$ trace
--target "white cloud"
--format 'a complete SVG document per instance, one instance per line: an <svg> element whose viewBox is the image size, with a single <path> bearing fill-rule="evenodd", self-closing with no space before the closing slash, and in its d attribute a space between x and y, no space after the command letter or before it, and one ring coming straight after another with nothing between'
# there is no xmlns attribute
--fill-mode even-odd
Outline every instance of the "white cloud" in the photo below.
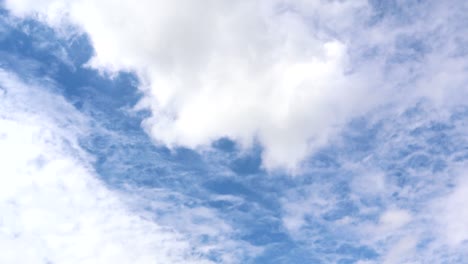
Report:
<svg viewBox="0 0 468 264"><path fill-rule="evenodd" d="M133 195L125 196L126 200L130 207L139 210L143 210L148 214L147 217L162 225L169 227L183 234L196 248L197 252L215 257L217 263L240 263L245 260L261 254L264 249L262 246L255 246L246 241L235 238L243 233L235 229L232 225L231 219L222 218L218 211L213 208L197 205L198 198L191 197L187 197L179 193L170 191L166 189L146 188L143 187L139 188L130 187L127 191ZM239 198L228 195L216 196L219 199L239 202Z"/></svg>
<svg viewBox="0 0 468 264"><path fill-rule="evenodd" d="M202 4L190 1L151 1L76 0L60 1L7 0L4 5L19 17L31 16L41 19L62 32L72 23L90 36L96 54L88 64L102 71L112 73L122 70L134 71L139 76L145 96L138 106L151 109L153 115L144 122L145 128L155 141L169 146L204 147L220 137L230 137L246 147L257 141L264 147L263 164L267 169L284 168L294 171L311 151L325 144L351 118L364 113L377 105L395 103L404 107L416 97L423 96L444 104L458 102L468 94L465 75L466 61L463 56L454 56L460 49L458 44L466 35L461 23L466 5L456 9L433 0L423 4L412 3L410 9L399 5L401 14L384 16L378 23L370 23L376 16L367 1L206 1ZM412 23L401 23L401 16Z"/></svg>
<svg viewBox="0 0 468 264"><path fill-rule="evenodd" d="M366 9L365 1L350 3L311 1L207 1L203 5L189 1L141 1L136 4L132 1L33 1L6 1L6 6L18 16L36 14L53 26L60 28L64 20L77 25L89 35L96 53L90 62L93 67L108 72L131 70L139 75L146 96L140 105L151 109L154 116L144 121L145 128L156 141L171 146L180 145L195 148L209 145L212 141L222 137L230 137L248 148L255 140L264 146L263 165L268 168L282 167L293 170L311 150L325 143L329 137L350 115L367 108L368 104L361 103L363 97L373 97L368 89L371 78L350 72L346 43L328 34L326 28L347 29L358 14L353 11Z"/></svg>
<svg viewBox="0 0 468 264"><path fill-rule="evenodd" d="M365 112L380 103L394 103L397 108L405 110L418 97L427 97L439 106L424 122L437 119L446 105L464 104L468 95L466 54L467 32L464 23L468 4L455 1L425 1L408 9L390 12L372 26L362 22L373 16L365 1L207 1L202 5L189 1L110 1L73 0L63 1L6 0L6 7L19 16L37 16L60 31L65 23L73 23L89 35L96 53L89 65L103 71L112 73L122 70L135 71L140 78L145 96L139 106L151 108L153 116L145 121L145 127L156 141L170 146L181 145L195 148L208 145L213 140L226 135L248 147L255 139L264 146L263 165L268 168L285 167L293 170L311 150L325 143L348 119ZM441 199L437 206L425 199L421 208L421 198L444 191L445 178L438 174L434 176L428 169L421 172L416 169L408 170L418 175L403 175L419 182L417 186L399 187L388 175L368 173L352 181L353 199L373 197L382 201L382 207L361 205L360 212L380 213L370 229L358 223L361 219L347 218L339 223L360 240L376 246L386 262L404 262L397 255L413 256L416 251L422 259L431 260L445 258L439 253L451 246L454 257L463 252L462 246L466 245L466 219L462 206L465 202L466 184L462 182L453 193ZM318 218L335 206L334 194L326 195L308 194L303 197L282 200L284 215L282 219L286 228L299 239L306 236L309 218ZM404 120L404 125L393 120L382 128L387 135L381 142L370 167L397 154L391 153L415 141L406 134L400 135L398 129L410 130L422 127L418 120ZM406 236L424 233L434 240L424 249L416 249L414 239ZM406 204L415 212L396 209L386 210L395 201ZM192 215L207 218L213 217L211 212L194 210ZM200 230L202 235L220 231L209 228ZM180 218L177 225L191 226ZM34 211L27 213L33 218L41 214ZM427 139L415 142L425 145ZM422 149L420 154L429 155Z"/></svg>
<svg viewBox="0 0 468 264"><path fill-rule="evenodd" d="M19 81L17 77L5 71L0 71L0 161L0 212L0 263L211 263L196 250L181 233L161 226L130 211L117 194L107 190L95 176L89 162L90 157L78 147L77 139L87 132L87 118L79 113L62 98L47 92L47 87Z"/></svg>

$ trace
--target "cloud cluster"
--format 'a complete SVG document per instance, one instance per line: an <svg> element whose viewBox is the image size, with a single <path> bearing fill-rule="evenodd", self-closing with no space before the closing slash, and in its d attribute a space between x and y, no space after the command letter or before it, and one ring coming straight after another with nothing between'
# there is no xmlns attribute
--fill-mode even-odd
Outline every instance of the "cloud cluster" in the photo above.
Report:
<svg viewBox="0 0 468 264"><path fill-rule="evenodd" d="M78 112L60 96L54 95L47 91L47 86L20 81L14 74L0 70L0 159L2 163L0 170L0 209L2 213L0 217L0 262L5 263L212 263L194 250L193 246L182 234L161 226L130 211L117 194L110 191L97 179L90 165L90 158L79 147L78 138L87 133L87 118Z"/></svg>
<svg viewBox="0 0 468 264"><path fill-rule="evenodd" d="M295 170L310 152L326 143L347 121L368 111L376 106L396 103L403 104L417 97L431 98L443 104L454 101L459 102L460 94L466 95L465 76L466 61L462 46L467 41L462 18L467 6L456 1L449 2L460 7L454 9L437 1L384 4L379 1L207 1L202 4L189 1L102 1L80 0L58 1L7 0L5 6L17 16L37 18L66 33L72 24L88 35L96 53L88 64L103 72L133 71L138 75L145 95L138 107L151 109L152 116L145 120L144 127L156 142L170 146L203 147L222 137L232 138L245 148L259 142L263 147L263 166L268 169L281 168Z"/></svg>
<svg viewBox="0 0 468 264"><path fill-rule="evenodd" d="M222 137L228 137L247 147L258 141L264 148L263 165L268 168L281 167L293 170L312 149L325 143L331 133L353 114L363 108L362 99L367 96L372 99L369 90L370 77L356 74L349 64L346 43L332 35L333 31L349 28L358 15L366 9L366 1L355 1L348 3L312 1L208 1L203 4L186 1L143 1L136 4L132 1L91 1L83 0L61 1L22 1L6 1L6 5L15 15L22 16L33 15L59 29L68 23L76 25L89 35L96 54L88 64L100 70L113 73L122 70L134 71L140 78L145 97L140 106L152 109L152 117L147 119L143 125L156 141L170 146L203 147Z"/></svg>

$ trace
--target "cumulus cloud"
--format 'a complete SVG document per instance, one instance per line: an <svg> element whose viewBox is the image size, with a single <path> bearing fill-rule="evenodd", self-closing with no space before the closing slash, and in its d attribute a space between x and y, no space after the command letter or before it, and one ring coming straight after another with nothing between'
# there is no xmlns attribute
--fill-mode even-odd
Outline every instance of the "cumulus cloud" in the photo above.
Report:
<svg viewBox="0 0 468 264"><path fill-rule="evenodd" d="M465 73L466 63L460 44L467 40L461 19L467 4L455 9L438 1L413 2L406 5L395 3L394 10L380 10L378 2L358 1L206 1L202 4L189 1L102 1L80 0L57 1L7 0L4 5L17 16L38 18L59 30L75 25L89 36L95 51L89 65L103 72L114 73L122 70L135 72L139 77L145 95L138 107L149 108L153 115L144 121L144 127L156 142L170 146L203 147L222 137L229 137L245 148L259 142L263 147L263 166L269 169L277 168L296 169L310 152L326 143L349 119L364 113L379 104L403 103L421 95L443 103L460 101L459 93L467 94Z"/></svg>
<svg viewBox="0 0 468 264"><path fill-rule="evenodd" d="M47 91L47 87L36 84L22 82L14 74L0 70L0 159L2 163L0 170L0 209L2 213L0 217L0 262L5 263L210 263L182 234L159 225L129 210L118 195L108 190L97 178L90 165L91 158L79 147L78 138L87 133L87 117L78 112L62 98Z"/></svg>
<svg viewBox="0 0 468 264"><path fill-rule="evenodd" d="M6 5L15 15L24 16L33 14L57 28L63 27L64 21L77 25L88 34L95 50L95 55L88 64L107 73L125 70L137 72L146 96L139 106L151 108L153 115L144 122L145 127L155 141L171 146L202 147L221 137L228 137L247 147L256 141L264 147L263 165L268 168L283 167L293 170L312 149L325 143L331 133L348 118L349 114L359 112L363 105L361 101L364 96L371 97L369 90L370 78L354 73L350 66L346 43L330 34L328 29L340 29L349 28L361 9L365 9L366 1L356 1L349 3L310 1L208 1L203 4L186 1L144 1L137 4L131 1L31 1L6 1Z"/></svg>

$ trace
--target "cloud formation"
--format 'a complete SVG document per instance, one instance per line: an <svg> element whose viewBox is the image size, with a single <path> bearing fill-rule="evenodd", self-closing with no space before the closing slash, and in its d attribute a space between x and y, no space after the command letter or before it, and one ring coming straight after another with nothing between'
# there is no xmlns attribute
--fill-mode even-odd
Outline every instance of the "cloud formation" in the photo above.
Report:
<svg viewBox="0 0 468 264"><path fill-rule="evenodd" d="M0 207L2 213L0 217L0 263L212 263L193 249L193 245L180 233L164 227L129 210L118 195L110 191L96 178L90 163L91 158L79 147L78 138L87 133L87 118L76 110L61 97L50 93L47 87L32 81L25 83L21 81L13 74L0 69L0 158L3 162L0 168Z"/></svg>
<svg viewBox="0 0 468 264"><path fill-rule="evenodd" d="M362 263L460 263L467 255L466 246L468 242L467 214L465 209L467 184L466 178L467 158L466 118L468 113L466 107L448 108L435 107L434 102L429 104L421 104L400 114L392 114L386 117L381 113L375 113L377 120L369 116L365 129L361 128L357 129L363 137L348 138L341 147L336 146L329 155L340 158L340 165L335 168L316 169L311 184L304 184L290 190L288 195L282 199L283 221L291 236L300 241L309 244L312 250L321 250L322 244L317 242L326 237L336 249L331 255L329 249L321 254L330 258L330 262L338 262L343 256L339 250L348 243L352 244L356 251L351 255L357 259L367 261ZM346 152L347 144L361 149ZM370 254L358 246L368 246L374 254ZM356 145L352 141L366 141L369 145L360 142ZM357 133L348 127L347 132L351 134ZM363 156L358 155L360 151L364 152Z"/></svg>
<svg viewBox="0 0 468 264"><path fill-rule="evenodd" d="M370 80L353 72L349 63L346 44L325 29L330 28L348 28L360 10L366 6L364 0L352 3L293 1L208 1L202 5L188 1L144 1L137 4L131 1L41 1L6 1L6 6L19 16L35 15L57 28L64 27L64 22L76 25L88 34L96 53L89 64L97 69L111 73L122 70L135 71L140 78L146 96L139 106L151 108L153 116L144 121L145 128L156 141L171 146L182 146L194 148L207 146L216 139L228 137L247 147L258 141L264 148L263 165L268 168L282 167L293 170L312 149L325 143L336 127L341 125L351 113L359 112L363 105L361 101L364 96L372 97L368 91Z"/></svg>
<svg viewBox="0 0 468 264"><path fill-rule="evenodd" d="M96 53L87 65L111 75L121 71L132 71L139 77L144 96L137 108L150 108L152 115L144 121L144 127L156 142L169 146L183 146L201 150L220 137L229 137L245 148L257 143L263 146L263 166L268 169L281 168L295 170L309 153L328 142L350 119L366 113L363 119L355 119L342 131L343 141L336 141L309 159L307 176L275 181L247 168L247 177L239 177L235 169L227 171L237 181L226 181L225 186L233 196L223 198L241 204L239 211L251 217L267 233L265 241L274 241L271 231L277 227L257 220L257 214L270 217L281 224L278 233L288 233L287 237L276 237L277 241L292 240L295 248L304 247L308 254L326 262L361 260L379 263L441 262L456 263L466 256L467 229L463 207L466 202L466 139L466 99L468 95L467 24L468 5L460 1L320 1L206 1L202 7L189 1L139 1L138 5L131 1L43 0L7 0L4 5L19 17L37 19L47 23L66 37L71 28L87 34ZM192 254L209 254L220 249L224 262L239 260L238 256L256 252L255 248L229 241L234 229L226 223L242 226L231 211L225 213L226 224L218 218L218 209L203 207L206 200L201 199L198 207L189 202L174 208L171 194L153 195L153 176L160 172L148 170L149 185L147 203L137 199L132 208L146 207L161 214L153 218L155 222L173 227L187 236L170 231L167 235L182 246L182 256L163 253L172 263L185 258L200 260ZM244 200L241 188L245 185L264 195L277 211L268 212L246 208L247 204L258 206L254 190ZM122 165L113 148L101 153L112 167ZM22 111L4 111L8 115L36 112L29 103L14 105ZM135 230L159 230L156 225L138 218ZM77 139L63 132L64 145L48 140L46 146L67 146ZM67 119L36 123L41 128L50 124L68 124ZM210 164L217 178L227 166ZM169 169L172 178L193 190L197 188L179 178ZM265 188L248 178L276 185L274 189ZM215 160L205 156L212 164L224 155L214 151ZM30 131L29 126L20 125L11 130ZM188 249L193 241L199 244L196 253ZM35 221L20 226L41 225L41 217ZM102 235L98 227L98 237L108 242L107 233ZM142 235L135 240L159 241ZM182 172L195 180L202 181L189 172ZM242 152L225 156L230 161ZM116 212L132 218L125 209ZM129 231L120 237L132 237L135 233ZM73 115L70 120L82 120L81 115ZM62 132L54 126L51 135ZM35 164L44 164L44 158L38 158ZM297 251L292 251L296 260L301 258ZM42 132L30 132L39 139ZM110 193L103 201L116 198ZM52 114L55 118L66 118L61 114ZM69 150L57 156L68 157ZM130 154L124 147L121 156ZM93 172L87 171L82 175L93 176ZM200 191L204 192L205 184L200 183ZM14 164L22 168L26 161ZM137 166L142 164L129 163L124 166ZM110 203L121 209L121 203ZM143 154L149 163L156 163ZM203 172L203 179L211 177ZM134 192L143 193L138 187Z"/></svg>
<svg viewBox="0 0 468 264"><path fill-rule="evenodd" d="M213 141L223 137L231 138L245 148L259 142L263 147L263 166L268 169L281 168L295 170L312 150L324 145L347 121L366 112L375 107L422 96L445 102L457 100L456 94L467 89L460 87L466 80L464 69L466 62L456 52L460 51L458 43L464 38L459 20L442 21L438 18L461 17L465 6L454 11L436 1L415 2L404 6L397 3L382 11L380 1L208 1L203 4L183 0L173 1L105 1L78 0L58 1L6 0L6 7L19 17L31 16L42 20L59 30L75 25L90 37L95 53L89 65L104 72L133 71L139 76L145 96L138 107L151 109L152 116L145 120L144 127L156 142L172 147L179 146L198 148L210 145Z"/></svg>

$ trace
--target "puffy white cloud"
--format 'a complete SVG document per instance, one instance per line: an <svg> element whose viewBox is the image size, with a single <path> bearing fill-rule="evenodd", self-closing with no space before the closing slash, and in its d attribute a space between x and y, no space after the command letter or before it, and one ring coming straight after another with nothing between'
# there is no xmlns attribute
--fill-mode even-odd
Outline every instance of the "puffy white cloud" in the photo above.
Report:
<svg viewBox="0 0 468 264"><path fill-rule="evenodd" d="M85 0L5 0L5 6L19 17L32 16L45 21L60 31L71 24L77 26L90 37L95 53L89 64L103 72L133 71L138 75L145 95L139 106L151 109L152 116L144 121L145 128L155 141L169 146L204 147L220 137L230 137L246 148L256 141L264 147L263 166L269 169L278 168L297 169L303 159L314 149L326 143L346 121L371 109L377 105L394 103L400 105L422 96L444 103L459 102L468 92L466 85L466 61L460 44L466 39L462 19L467 7L462 5L455 9L438 1L429 1L422 3L408 3L409 7L396 3L396 8L382 16L377 13L389 10L374 10L367 1L307 1L299 0L279 1L204 1L203 3L184 0L171 1Z"/></svg>
<svg viewBox="0 0 468 264"><path fill-rule="evenodd" d="M87 118L78 112L62 98L47 92L47 88L19 81L17 77L5 71L0 71L0 158L1 162L0 171L0 258L0 263L209 263L182 234L161 226L130 211L117 194L108 190L96 177L90 165L90 158L79 147L78 138L87 132Z"/></svg>
<svg viewBox="0 0 468 264"><path fill-rule="evenodd" d="M48 0L42 2L23 0L19 1L6 1L6 6L15 14L21 16L35 14L57 28L63 27L63 21L77 25L88 34L95 50L95 55L89 64L97 69L112 73L123 69L137 72L146 95L140 106L151 108L153 115L143 123L155 141L171 146L180 145L195 148L209 145L212 141L222 137L230 137L246 147L258 141L264 148L263 165L268 168L283 167L293 170L312 149L326 142L330 134L350 116L368 105L362 103L362 97L372 97L368 91L370 80L353 72L348 62L347 45L327 31L331 28L343 30L350 27L357 14L356 10L365 10L366 1L354 1L349 3L314 1L206 1L202 4L191 1L94 1L82 0L60 1Z"/></svg>

